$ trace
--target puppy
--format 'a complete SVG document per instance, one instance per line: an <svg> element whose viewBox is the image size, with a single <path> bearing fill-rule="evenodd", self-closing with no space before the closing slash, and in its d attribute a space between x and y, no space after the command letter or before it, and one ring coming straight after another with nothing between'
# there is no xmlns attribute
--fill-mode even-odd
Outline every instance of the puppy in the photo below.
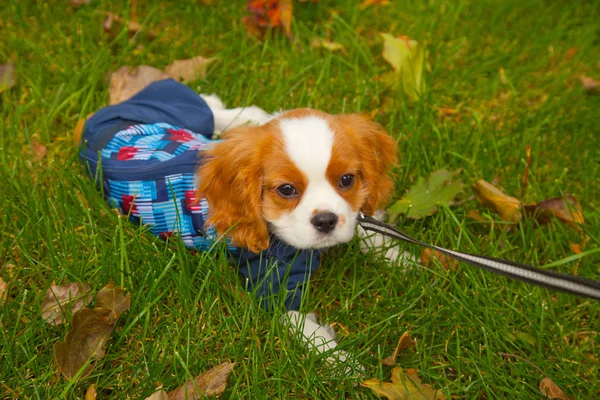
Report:
<svg viewBox="0 0 600 400"><path fill-rule="evenodd" d="M203 164L197 171L197 198L205 198L211 207L211 215L206 224L214 226L219 234L229 237L233 245L243 247L255 253L266 251L276 242L281 241L301 251L314 251L352 240L357 229L356 219L359 210L371 216L388 201L394 187L389 170L397 161L395 140L378 124L360 115L332 115L312 109L298 109L280 113L274 117L262 115L256 108L227 110L212 102L210 98L202 97L207 100L219 128L224 130L223 141L203 153ZM292 308L284 319L310 347L322 352L336 348L335 333L327 326L319 324L314 314L303 315L296 311L297 304L291 302L287 308ZM360 243L364 252L376 246L386 250L385 256L391 260L399 258L397 248L390 248L382 235L371 235ZM348 354L333 351L329 360L345 360ZM314 267L306 265L299 267L301 273L314 271ZM249 124L226 129L241 122Z"/></svg>
<svg viewBox="0 0 600 400"><path fill-rule="evenodd" d="M189 88L172 79L153 83L127 101L101 109L87 121L83 132L81 157L90 175L102 188L107 201L134 221L148 226L152 233L163 238L179 236L187 246L209 251L218 240L226 241L232 259L236 262L248 288L268 311L275 308L275 301L281 300L288 311L283 320L312 348L325 352L336 347L333 330L319 323L313 314L303 315L299 311L303 288L319 265L321 249L350 241L357 231L357 213L372 215L388 201L394 187L389 171L396 162L396 142L380 125L360 115L333 115L310 109L298 109L271 115L256 107L226 109L218 97L211 95L198 95ZM363 249L386 246L383 237L372 236L362 243ZM399 252L393 248L384 255L391 259L399 258ZM345 360L346 353L330 352L332 359ZM214 140L214 132L224 132L221 140Z"/></svg>

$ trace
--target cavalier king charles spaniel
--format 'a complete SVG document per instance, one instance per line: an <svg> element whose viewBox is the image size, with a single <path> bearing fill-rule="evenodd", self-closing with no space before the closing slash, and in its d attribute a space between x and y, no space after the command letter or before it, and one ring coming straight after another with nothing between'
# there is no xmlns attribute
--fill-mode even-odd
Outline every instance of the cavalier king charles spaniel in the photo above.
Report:
<svg viewBox="0 0 600 400"><path fill-rule="evenodd" d="M297 249L321 249L350 241L357 231L357 216L360 211L372 216L384 206L391 196L394 186L390 173L397 160L396 142L381 125L357 114L335 115L311 109L297 109L270 115L256 107L227 110L215 95L201 95L215 116L215 130L224 131L221 141L204 153L203 162L197 172L198 189L197 198L206 198L210 206L211 214L207 223L215 227L218 233L231 238L231 244L259 253L269 248L270 241L278 239ZM322 352L336 348L335 333L329 326L320 324L314 314L303 314L291 309L283 319L310 347ZM384 256L391 261L407 256L392 248L382 235L367 235L358 227L362 250L379 247L385 250ZM331 351L328 360L343 361L348 357L345 351Z"/></svg>

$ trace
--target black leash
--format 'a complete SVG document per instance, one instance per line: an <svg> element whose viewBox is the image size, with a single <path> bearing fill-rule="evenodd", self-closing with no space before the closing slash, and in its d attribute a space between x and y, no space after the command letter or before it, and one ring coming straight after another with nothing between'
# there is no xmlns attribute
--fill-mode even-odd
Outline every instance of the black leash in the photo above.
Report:
<svg viewBox="0 0 600 400"><path fill-rule="evenodd" d="M367 231L372 231L413 244L436 250L458 260L489 271L532 284L589 298L600 300L600 282L576 276L559 273L554 271L541 269L525 264L484 256L469 254L446 249L420 241L409 236L390 225L384 223L359 212L358 221L361 227Z"/></svg>

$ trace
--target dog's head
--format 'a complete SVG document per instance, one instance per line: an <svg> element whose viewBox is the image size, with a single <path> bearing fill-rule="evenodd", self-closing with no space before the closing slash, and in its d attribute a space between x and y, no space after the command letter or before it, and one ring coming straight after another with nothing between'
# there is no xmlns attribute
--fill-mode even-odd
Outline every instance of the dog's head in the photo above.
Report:
<svg viewBox="0 0 600 400"><path fill-rule="evenodd" d="M388 200L394 186L389 174L391 166L396 162L396 142L380 125L359 115L333 115L309 109L299 109L284 113L262 126L245 126L234 128L224 134L224 140L205 153L203 163L198 171L198 198L205 197L210 205L211 215L207 223L213 225L219 233L230 236L233 244L257 252L268 248L270 231L285 242L299 249L326 247L351 240L355 231L357 214L360 210L370 215Z"/></svg>

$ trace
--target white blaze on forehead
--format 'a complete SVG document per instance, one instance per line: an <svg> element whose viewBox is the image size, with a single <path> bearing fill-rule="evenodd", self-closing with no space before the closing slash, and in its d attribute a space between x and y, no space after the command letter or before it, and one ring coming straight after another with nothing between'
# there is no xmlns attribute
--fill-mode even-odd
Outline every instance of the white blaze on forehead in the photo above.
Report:
<svg viewBox="0 0 600 400"><path fill-rule="evenodd" d="M327 122L322 118L314 116L297 118L283 119L280 122L280 127L284 140L287 151L291 159L296 165L310 180L324 178L331 155L334 135Z"/></svg>

